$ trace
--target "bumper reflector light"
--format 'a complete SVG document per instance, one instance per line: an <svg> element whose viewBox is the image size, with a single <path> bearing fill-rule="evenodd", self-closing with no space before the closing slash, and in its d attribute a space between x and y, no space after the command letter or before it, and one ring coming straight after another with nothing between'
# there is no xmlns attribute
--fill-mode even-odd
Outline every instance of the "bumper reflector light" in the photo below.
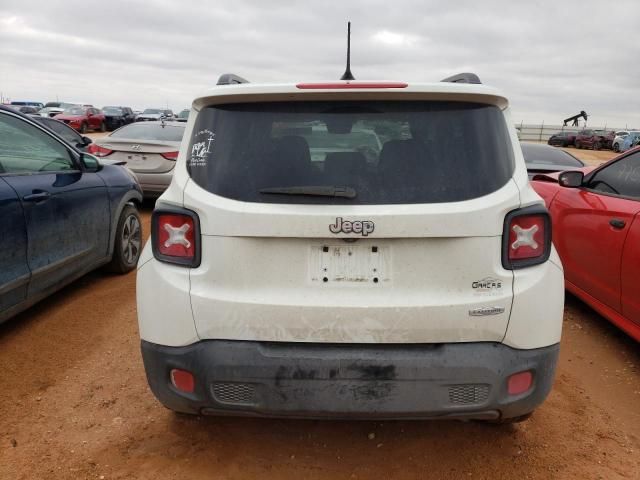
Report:
<svg viewBox="0 0 640 480"><path fill-rule="evenodd" d="M533 383L533 375L531 371L525 371L514 374L509 377L507 382L508 390L508 395L518 395L524 393L530 389Z"/></svg>
<svg viewBox="0 0 640 480"><path fill-rule="evenodd" d="M170 373L171 382L174 387L179 390L186 393L193 393L195 389L195 380L192 373L188 371L179 369L172 369Z"/></svg>

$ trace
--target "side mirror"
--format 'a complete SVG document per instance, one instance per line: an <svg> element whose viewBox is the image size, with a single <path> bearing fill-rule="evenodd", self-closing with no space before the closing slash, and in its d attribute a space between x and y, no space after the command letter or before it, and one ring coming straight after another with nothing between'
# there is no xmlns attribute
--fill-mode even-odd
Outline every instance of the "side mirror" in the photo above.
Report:
<svg viewBox="0 0 640 480"><path fill-rule="evenodd" d="M564 187L571 188L577 188L583 185L584 173L579 171L568 171L560 174L559 177L559 184Z"/></svg>
<svg viewBox="0 0 640 480"><path fill-rule="evenodd" d="M85 168L86 171L91 172L96 172L101 169L101 165L98 159L94 156L86 153L82 153L80 159L81 162Z"/></svg>
<svg viewBox="0 0 640 480"><path fill-rule="evenodd" d="M92 143L92 139L86 136L82 136L83 146L86 146Z"/></svg>

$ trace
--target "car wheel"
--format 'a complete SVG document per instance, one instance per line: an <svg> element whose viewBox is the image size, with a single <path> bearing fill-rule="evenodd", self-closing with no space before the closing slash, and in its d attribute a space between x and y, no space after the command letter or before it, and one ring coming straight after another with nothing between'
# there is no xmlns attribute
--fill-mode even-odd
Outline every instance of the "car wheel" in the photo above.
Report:
<svg viewBox="0 0 640 480"><path fill-rule="evenodd" d="M575 143L575 147L576 149L580 149L581 148L580 146L580 142L576 141Z"/></svg>
<svg viewBox="0 0 640 480"><path fill-rule="evenodd" d="M601 145L600 142L596 142L598 141L594 142L593 141L592 148L594 150L599 150L601 149Z"/></svg>
<svg viewBox="0 0 640 480"><path fill-rule="evenodd" d="M135 269L141 252L142 244L142 229L139 214L135 206L127 205L123 210L118 221L115 237L113 256L111 262L107 265L107 269L114 272L123 274Z"/></svg>
<svg viewBox="0 0 640 480"><path fill-rule="evenodd" d="M87 132L88 128L88 126L86 122L83 122L81 125L80 129L80 133L85 134Z"/></svg>
<svg viewBox="0 0 640 480"><path fill-rule="evenodd" d="M614 142L613 147L614 152L619 153L620 151L620 147L618 143L615 143Z"/></svg>
<svg viewBox="0 0 640 480"><path fill-rule="evenodd" d="M100 128L99 127L100 131L101 132L105 132L106 130L106 125L104 121L102 123L101 121Z"/></svg>

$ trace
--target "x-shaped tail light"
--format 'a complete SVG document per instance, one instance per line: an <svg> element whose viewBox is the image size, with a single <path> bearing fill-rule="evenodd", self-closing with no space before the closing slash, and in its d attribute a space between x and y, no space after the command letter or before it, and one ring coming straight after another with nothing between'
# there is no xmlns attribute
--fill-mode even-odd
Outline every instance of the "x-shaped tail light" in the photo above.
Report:
<svg viewBox="0 0 640 480"><path fill-rule="evenodd" d="M157 209L152 216L152 244L154 255L159 261L190 267L197 267L200 263L200 238L198 216L189 210L168 210Z"/></svg>
<svg viewBox="0 0 640 480"><path fill-rule="evenodd" d="M516 249L522 246L527 246L537 250L538 244L534 237L536 233L539 229L538 225L535 224L528 228L523 228L518 225L512 226L513 230L516 234L516 240L512 243L511 248L515 250Z"/></svg>
<svg viewBox="0 0 640 480"><path fill-rule="evenodd" d="M164 246L168 248L172 245L181 245L188 249L191 247L191 242L186 238L187 232L191 229L190 225L186 223L178 227L174 227L168 223L165 223L163 226L165 230L169 236L165 242L164 241Z"/></svg>

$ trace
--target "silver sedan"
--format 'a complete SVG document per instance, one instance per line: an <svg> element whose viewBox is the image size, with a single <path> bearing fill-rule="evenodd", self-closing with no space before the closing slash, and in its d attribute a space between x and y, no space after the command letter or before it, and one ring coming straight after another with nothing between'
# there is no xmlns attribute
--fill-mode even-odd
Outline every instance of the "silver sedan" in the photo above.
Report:
<svg viewBox="0 0 640 480"><path fill-rule="evenodd" d="M124 163L137 177L145 197L157 197L169 186L173 173L181 142L185 129L184 122L140 122L127 125L116 130L107 136L97 139L86 151L100 158L106 157L110 160Z"/></svg>

